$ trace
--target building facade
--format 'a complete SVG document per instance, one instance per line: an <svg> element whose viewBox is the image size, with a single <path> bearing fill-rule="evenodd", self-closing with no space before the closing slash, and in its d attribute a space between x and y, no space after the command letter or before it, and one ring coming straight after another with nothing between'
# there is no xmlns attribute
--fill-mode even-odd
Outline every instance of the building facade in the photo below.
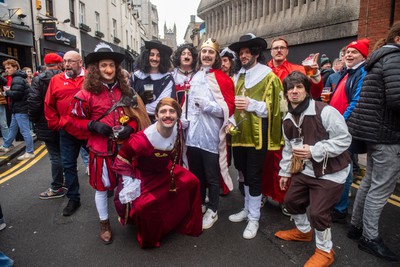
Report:
<svg viewBox="0 0 400 267"><path fill-rule="evenodd" d="M392 26L395 21L400 21L400 0L375 0L377 1L360 0L360 10L358 28L358 34L359 38L369 38L371 43L370 47L370 51L372 51L377 41L387 35L388 29Z"/></svg>
<svg viewBox="0 0 400 267"><path fill-rule="evenodd" d="M152 25L151 31L143 25L139 16L142 5L134 5L134 0L99 0L95 2L88 0L74 0L62 1L48 0L44 1L40 0L0 0L0 60L2 61L6 58L16 58L22 66L34 67L43 64L44 55L51 52L59 52L64 53L71 50L78 51L84 57L93 50L100 41L109 44L115 51L126 54L123 67L129 70L133 70L135 61L145 40L154 39L158 34L158 19L156 7L147 0L143 0L149 8L152 15L148 16Z"/></svg>
<svg viewBox="0 0 400 267"><path fill-rule="evenodd" d="M31 67L35 65L35 48L32 11L32 4L30 1L16 0L10 1L0 0L0 63L9 58L17 59L19 61L21 68L26 66Z"/></svg>
<svg viewBox="0 0 400 267"><path fill-rule="evenodd" d="M282 36L288 41L290 48L288 59L298 63L310 53L321 52L332 58L337 57L340 48L357 38L360 0L223 0L201 0L198 9L198 16L206 22L206 33L205 38L214 37L219 41L222 47L238 40L241 35L251 32L260 37L266 39L269 45L274 37Z"/></svg>

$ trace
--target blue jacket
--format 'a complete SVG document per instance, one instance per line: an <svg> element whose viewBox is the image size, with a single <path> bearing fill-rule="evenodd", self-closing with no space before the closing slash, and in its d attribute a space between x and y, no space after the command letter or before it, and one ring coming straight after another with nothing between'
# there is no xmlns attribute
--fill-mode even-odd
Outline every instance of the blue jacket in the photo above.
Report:
<svg viewBox="0 0 400 267"><path fill-rule="evenodd" d="M337 83L335 90L333 93L334 94L337 88L337 86L345 76L347 73L349 74L345 85L345 90L347 98L349 105L345 111L343 115L345 120L347 121L347 120L354 109L360 97L361 87L362 87L362 83L366 74L366 72L364 68L365 62L364 62L356 69L346 69L342 74L338 82Z"/></svg>

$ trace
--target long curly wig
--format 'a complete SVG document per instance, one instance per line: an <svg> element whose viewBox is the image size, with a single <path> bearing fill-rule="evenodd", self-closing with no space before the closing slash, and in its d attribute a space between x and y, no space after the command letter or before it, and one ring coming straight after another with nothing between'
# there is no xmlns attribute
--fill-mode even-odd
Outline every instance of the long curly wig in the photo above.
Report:
<svg viewBox="0 0 400 267"><path fill-rule="evenodd" d="M149 61L150 51L152 49L148 49L144 47L143 46L138 62L138 69L144 73L149 73L151 68L150 65ZM170 71L172 67L171 61L169 57L169 56L164 53L160 52L160 57L159 72L163 74L164 74Z"/></svg>
<svg viewBox="0 0 400 267"><path fill-rule="evenodd" d="M84 80L84 89L90 92L95 94L99 94L104 90L103 88L103 84L101 81L101 76L99 68L99 63L97 62L93 64L89 64L88 69L87 67L88 72ZM121 91L122 95L132 97L133 95L132 89L129 86L125 81L125 79L124 75L122 71L122 67L118 64L116 64L116 75L115 80L118 82L120 91Z"/></svg>
<svg viewBox="0 0 400 267"><path fill-rule="evenodd" d="M198 55L196 48L191 44L181 44L174 53L172 57L172 62L174 67L179 67L181 64L180 59L182 52L186 49L188 49L192 55L193 59L193 61L191 65L192 69L195 69L197 63Z"/></svg>

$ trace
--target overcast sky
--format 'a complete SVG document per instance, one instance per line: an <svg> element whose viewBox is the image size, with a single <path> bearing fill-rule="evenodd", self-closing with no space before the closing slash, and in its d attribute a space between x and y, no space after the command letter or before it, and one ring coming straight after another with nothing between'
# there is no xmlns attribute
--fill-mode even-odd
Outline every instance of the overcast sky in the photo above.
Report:
<svg viewBox="0 0 400 267"><path fill-rule="evenodd" d="M190 15L197 15L197 9L201 0L150 0L152 4L156 5L158 13L159 19L159 33L162 38L164 37L164 24L166 23L168 29L172 29L175 22L177 29L177 45L184 43L183 38L187 27L190 21ZM202 21L198 16L195 21Z"/></svg>

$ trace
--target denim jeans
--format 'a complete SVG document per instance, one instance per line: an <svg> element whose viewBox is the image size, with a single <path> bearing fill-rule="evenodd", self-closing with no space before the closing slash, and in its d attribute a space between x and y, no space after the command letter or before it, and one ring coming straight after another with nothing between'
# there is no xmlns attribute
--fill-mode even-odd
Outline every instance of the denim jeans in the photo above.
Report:
<svg viewBox="0 0 400 267"><path fill-rule="evenodd" d="M349 205L349 193L351 185L353 181L353 163L351 163L350 171L346 180L344 184L343 190L340 198L336 204L334 208L337 211L341 213L346 213Z"/></svg>
<svg viewBox="0 0 400 267"><path fill-rule="evenodd" d="M87 166L88 168L89 158L89 154L85 148L84 150L83 146L80 150L80 155L83 162L86 168Z"/></svg>
<svg viewBox="0 0 400 267"><path fill-rule="evenodd" d="M4 137L4 142L3 146L8 149L12 144L18 132L18 127L24 139L26 147L26 152L29 153L34 153L33 140L30 130L30 123L29 119L28 114L16 113L11 115L11 121L9 129L10 129L9 135L5 138Z"/></svg>
<svg viewBox="0 0 400 267"><path fill-rule="evenodd" d="M56 190L60 189L62 187L64 178L63 171L61 156L60 147L60 143L58 142L45 142L46 147L48 152L51 165L51 172L52 178L51 189Z"/></svg>
<svg viewBox="0 0 400 267"><path fill-rule="evenodd" d="M0 105L0 124L1 132L3 139L7 137L9 134L9 128L7 122L6 109L6 105Z"/></svg>
<svg viewBox="0 0 400 267"><path fill-rule="evenodd" d="M62 162L63 168L64 168L65 182L68 189L67 193L67 197L71 200L79 202L80 201L79 184L77 168L77 159L79 155L80 149L82 147L86 147L86 141L80 140L77 139L63 130L60 130L60 146Z"/></svg>

